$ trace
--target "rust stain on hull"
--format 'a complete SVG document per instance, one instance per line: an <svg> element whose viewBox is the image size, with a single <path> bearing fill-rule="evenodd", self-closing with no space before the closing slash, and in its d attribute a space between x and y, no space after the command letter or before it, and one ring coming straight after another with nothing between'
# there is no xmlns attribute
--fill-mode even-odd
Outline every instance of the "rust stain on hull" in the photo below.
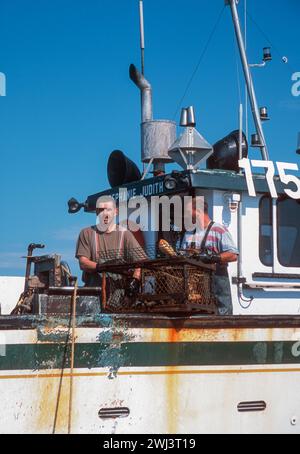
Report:
<svg viewBox="0 0 300 454"><path fill-rule="evenodd" d="M165 369L167 374L165 379L166 387L166 398L165 402L167 415L167 433L172 434L176 434L177 432L179 414L180 384L180 378L178 374L176 374L176 367L170 367ZM181 334L181 330L169 329L168 332L168 342L173 343L178 342Z"/></svg>
<svg viewBox="0 0 300 454"><path fill-rule="evenodd" d="M250 342L263 336L266 342L270 342L274 341L274 338L278 338L281 336L276 335L276 329L272 328L268 328L263 330L260 328L246 328L214 329L200 328L196 329L183 327L182 329L164 328L155 328L151 330L150 342L155 342L229 342ZM295 339L297 332L295 329Z"/></svg>
<svg viewBox="0 0 300 454"><path fill-rule="evenodd" d="M249 331L244 329L231 329L229 333L228 330L220 329L201 329L184 328L180 329L170 328L153 328L151 336L151 342L197 342L201 341L205 342L224 341L234 341L241 342L247 340L247 335L249 335Z"/></svg>
<svg viewBox="0 0 300 454"><path fill-rule="evenodd" d="M39 381L37 392L39 396L39 404L36 422L36 433L53 433L66 434L68 430L69 402L70 394L70 377L62 376L56 379L51 379Z"/></svg>

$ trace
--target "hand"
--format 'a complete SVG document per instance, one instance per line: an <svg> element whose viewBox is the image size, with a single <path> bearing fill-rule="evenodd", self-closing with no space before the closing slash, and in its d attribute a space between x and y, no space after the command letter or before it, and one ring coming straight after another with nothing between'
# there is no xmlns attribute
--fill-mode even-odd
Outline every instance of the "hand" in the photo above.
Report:
<svg viewBox="0 0 300 454"><path fill-rule="evenodd" d="M140 286L140 282L138 279L134 278L132 278L128 283L126 288L125 291L125 295L130 298L136 297L139 292Z"/></svg>
<svg viewBox="0 0 300 454"><path fill-rule="evenodd" d="M100 274L101 274L103 270L101 269L103 266L103 264L97 263L96 268L96 272Z"/></svg>
<svg viewBox="0 0 300 454"><path fill-rule="evenodd" d="M202 261L203 263L208 264L221 264L221 258L220 254L216 254L212 253L213 254L199 254L198 259Z"/></svg>

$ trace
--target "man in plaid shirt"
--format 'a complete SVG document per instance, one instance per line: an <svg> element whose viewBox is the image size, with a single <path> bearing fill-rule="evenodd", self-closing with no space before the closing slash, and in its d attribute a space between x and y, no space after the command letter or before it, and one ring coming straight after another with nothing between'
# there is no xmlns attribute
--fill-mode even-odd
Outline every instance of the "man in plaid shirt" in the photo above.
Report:
<svg viewBox="0 0 300 454"><path fill-rule="evenodd" d="M239 253L229 232L223 225L215 223L210 219L208 212L208 207L207 203L197 205L196 196L188 202L185 208L185 216L195 220L197 226L195 230L191 232L186 232L181 244L181 249L191 250L195 249L201 255L201 259L207 263L216 264L216 271L213 280L213 286L216 299L217 299L219 315L232 315L233 311L232 303L231 290L228 273L228 263L237 261Z"/></svg>

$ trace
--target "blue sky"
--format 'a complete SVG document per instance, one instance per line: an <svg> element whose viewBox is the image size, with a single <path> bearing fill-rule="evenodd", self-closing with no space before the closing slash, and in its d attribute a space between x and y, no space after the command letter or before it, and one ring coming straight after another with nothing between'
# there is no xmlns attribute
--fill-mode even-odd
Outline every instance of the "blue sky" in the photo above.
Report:
<svg viewBox="0 0 300 454"><path fill-rule="evenodd" d="M81 228L94 223L94 216L83 213L71 217L67 212L67 200L73 196L82 201L89 195L107 188L106 165L110 152L118 147L138 163L140 158L139 130L140 114L139 93L128 77L128 67L131 62L140 64L138 13L138 0L105 1L101 0L0 0L0 71L7 76L7 97L0 97L0 188L1 206L0 275L23 275L25 262L21 258L29 242L44 242L47 246L46 253L60 252L71 264L74 274L79 272L73 256L76 238ZM177 107L223 5L223 0L151 0L144 0L145 8L146 50L146 75L153 85L155 118L173 119ZM274 60L266 69L255 69L254 74L259 104L268 106L272 120L265 128L272 160L300 163L295 154L297 134L300 129L300 98L292 97L292 73L300 70L299 34L300 0L248 0L249 13L273 43ZM236 50L230 12L226 7L216 33L183 103L195 106L199 130L212 144L236 127L239 99L237 79ZM251 62L260 62L263 47L269 44L265 35L248 19L248 49ZM289 66L280 62L283 55L289 56ZM251 150L251 156L259 158L259 153ZM241 0L239 9L242 15L244 0Z"/></svg>

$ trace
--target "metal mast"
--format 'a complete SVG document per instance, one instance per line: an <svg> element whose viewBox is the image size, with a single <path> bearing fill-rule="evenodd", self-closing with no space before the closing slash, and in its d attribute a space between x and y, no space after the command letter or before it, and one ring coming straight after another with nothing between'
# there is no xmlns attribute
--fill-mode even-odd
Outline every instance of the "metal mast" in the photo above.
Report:
<svg viewBox="0 0 300 454"><path fill-rule="evenodd" d="M242 63L245 76L248 93L251 105L252 112L257 131L260 141L260 145L262 157L263 160L269 160L269 155L261 121L260 113L256 97L253 81L245 48L245 44L243 39L239 17L237 9L237 4L239 0L225 0L225 3L230 6L233 20Z"/></svg>

